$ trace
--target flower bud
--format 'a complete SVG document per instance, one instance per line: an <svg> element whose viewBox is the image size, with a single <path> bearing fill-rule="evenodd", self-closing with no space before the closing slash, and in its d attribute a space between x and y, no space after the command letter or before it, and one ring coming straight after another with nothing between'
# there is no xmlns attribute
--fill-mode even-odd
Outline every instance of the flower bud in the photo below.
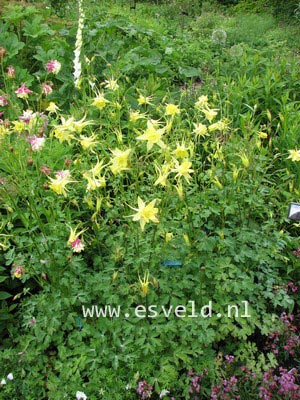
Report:
<svg viewBox="0 0 300 400"><path fill-rule="evenodd" d="M5 57L7 53L6 54L6 49L5 48L1 46L0 49L0 58L4 58Z"/></svg>
<svg viewBox="0 0 300 400"><path fill-rule="evenodd" d="M8 78L12 79L16 77L15 70L13 66L8 66L7 69L7 74Z"/></svg>

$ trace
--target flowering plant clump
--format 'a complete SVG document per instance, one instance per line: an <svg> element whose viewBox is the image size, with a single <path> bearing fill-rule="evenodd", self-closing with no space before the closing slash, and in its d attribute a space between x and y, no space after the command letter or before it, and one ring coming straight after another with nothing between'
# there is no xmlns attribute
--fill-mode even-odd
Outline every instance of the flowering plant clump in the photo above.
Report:
<svg viewBox="0 0 300 400"><path fill-rule="evenodd" d="M280 374L276 375L274 369L264 373L263 380L262 384L259 389L259 397L266 400L270 400L278 395L280 399L281 398L285 398L293 400L300 399L300 391L299 380L300 376L296 369L289 370L279 367L279 373Z"/></svg>
<svg viewBox="0 0 300 400"><path fill-rule="evenodd" d="M182 19L180 34L176 22L164 17L165 10L176 11L179 1L166 2L164 12L148 20L148 4L131 14L118 2L90 3L78 0L78 12L73 13L73 2L67 2L70 12L64 21L50 18L49 7L42 12L30 6L10 5L1 14L0 141L0 332L2 336L0 368L0 399L106 399L226 400L299 398L299 257L298 222L286 220L287 202L299 202L299 106L298 102L299 64L284 59L286 51L275 57L279 43L262 52L250 48L248 34L243 37L242 55L236 55L234 28L221 30L217 14L206 24L206 17ZM162 8L151 4L151 15ZM221 18L227 26L228 15Z"/></svg>
<svg viewBox="0 0 300 400"><path fill-rule="evenodd" d="M266 344L266 348L271 349L274 354L278 356L282 356L285 355L284 359L291 357L300 357L300 338L298 324L294 315L283 312L280 317L283 324L282 328L277 329L273 332L269 333L268 340ZM288 291L291 287L294 294L298 288L290 282L287 286Z"/></svg>
<svg viewBox="0 0 300 400"><path fill-rule="evenodd" d="M191 369L188 373L189 376L191 376L191 381L189 389L189 392L192 397L193 398L198 399L200 395L201 391L201 388L203 377L207 375L207 371L205 369L204 372L199 375L194 373L193 369L192 371Z"/></svg>
<svg viewBox="0 0 300 400"><path fill-rule="evenodd" d="M233 376L228 379L224 379L218 384L214 386L213 387L211 393L211 399L214 400L222 399L227 400L239 400L242 398L241 397L238 393L238 389L237 385L238 383L238 379L234 376Z"/></svg>

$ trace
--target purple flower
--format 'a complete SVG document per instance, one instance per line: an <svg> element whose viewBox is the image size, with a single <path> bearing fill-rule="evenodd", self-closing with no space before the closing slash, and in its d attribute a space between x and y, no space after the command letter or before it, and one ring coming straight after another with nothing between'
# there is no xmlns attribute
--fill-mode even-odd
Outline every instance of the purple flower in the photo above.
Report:
<svg viewBox="0 0 300 400"><path fill-rule="evenodd" d="M141 400L145 400L151 398L152 394L153 387L150 385L145 381L141 381L138 383L137 394L140 396Z"/></svg>
<svg viewBox="0 0 300 400"><path fill-rule="evenodd" d="M232 355L225 355L225 360L230 364L234 362L235 357Z"/></svg>

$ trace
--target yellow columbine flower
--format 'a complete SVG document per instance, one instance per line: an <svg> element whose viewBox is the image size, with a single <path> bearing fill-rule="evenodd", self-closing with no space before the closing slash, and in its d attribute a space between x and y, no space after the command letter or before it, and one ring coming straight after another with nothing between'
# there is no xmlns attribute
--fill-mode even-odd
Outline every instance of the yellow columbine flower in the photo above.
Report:
<svg viewBox="0 0 300 400"><path fill-rule="evenodd" d="M138 99L137 100L139 105L149 104L150 105L151 103L152 98L153 100L153 96L149 96L147 97L140 94Z"/></svg>
<svg viewBox="0 0 300 400"><path fill-rule="evenodd" d="M176 172L177 174L175 177L175 178L180 177L184 177L189 184L191 177L190 173L194 172L193 169L189 168L193 165L192 164L191 162L186 160L184 161L180 164L179 163L177 160L174 160L175 164L175 168L170 171L172 172Z"/></svg>
<svg viewBox="0 0 300 400"><path fill-rule="evenodd" d="M216 178L212 179L212 181L219 189L223 189L223 185L222 184L219 180L218 177L214 177Z"/></svg>
<svg viewBox="0 0 300 400"><path fill-rule="evenodd" d="M216 144L216 150L213 154L213 158L218 160L220 161L224 161L224 158L222 146L218 141Z"/></svg>
<svg viewBox="0 0 300 400"><path fill-rule="evenodd" d="M259 134L258 135L260 139L267 139L268 137L268 133L261 131L257 133Z"/></svg>
<svg viewBox="0 0 300 400"><path fill-rule="evenodd" d="M93 99L93 101L92 105L99 109L100 110L105 108L107 103L109 103L109 102L106 98L105 100L104 94L100 93Z"/></svg>
<svg viewBox="0 0 300 400"><path fill-rule="evenodd" d="M139 281L142 295L145 297L146 297L149 291L149 283L150 285L149 278L149 271L148 271L144 273L144 277L142 280L139 275Z"/></svg>
<svg viewBox="0 0 300 400"><path fill-rule="evenodd" d="M240 157L244 166L247 168L249 167L250 163L248 158L246 154L245 153L241 153L243 154L240 154Z"/></svg>
<svg viewBox="0 0 300 400"><path fill-rule="evenodd" d="M209 125L208 129L209 129L210 132L219 131L224 131L227 127L227 123L225 121L219 120L221 121L218 121L213 124Z"/></svg>
<svg viewBox="0 0 300 400"><path fill-rule="evenodd" d="M219 232L219 233L220 238L223 242L225 237L224 234L224 233L221 229Z"/></svg>
<svg viewBox="0 0 300 400"><path fill-rule="evenodd" d="M174 235L174 234L170 232L166 232L165 235L165 240L167 244L173 239Z"/></svg>
<svg viewBox="0 0 300 400"><path fill-rule="evenodd" d="M124 151L122 151L118 149L111 150L111 151L114 157L111 159L112 165L110 168L114 175L115 175L121 172L121 171L128 170L128 158L132 150L128 149Z"/></svg>
<svg viewBox="0 0 300 400"><path fill-rule="evenodd" d="M166 147L161 139L163 135L165 132L165 128L162 128L158 129L158 122L153 120L149 120L148 122L147 120L147 128L144 134L137 137L136 139L138 140L147 141L147 150L150 151L154 144L158 145L162 148Z"/></svg>
<svg viewBox="0 0 300 400"><path fill-rule="evenodd" d="M70 229L70 235L68 240L68 244L71 245L72 248L74 253L79 253L84 250L85 247L83 241L79 237L82 233L86 231L88 229L84 229L77 233L77 229L76 227L74 231L71 226Z"/></svg>
<svg viewBox="0 0 300 400"><path fill-rule="evenodd" d="M173 116L177 114L180 114L180 110L178 106L173 104L167 104L166 107L166 115L170 115Z"/></svg>
<svg viewBox="0 0 300 400"><path fill-rule="evenodd" d="M154 164L155 168L157 171L159 175L157 179L154 184L155 186L160 184L161 185L165 187L167 184L167 178L170 172L171 166L171 164L169 163L164 163L161 168L156 164Z"/></svg>
<svg viewBox="0 0 300 400"><path fill-rule="evenodd" d="M116 80L112 79L108 80L106 80L105 83L106 83L105 88L107 88L113 91L116 91L119 87L119 85L118 85Z"/></svg>
<svg viewBox="0 0 300 400"><path fill-rule="evenodd" d="M88 192L95 190L100 187L105 187L106 185L106 181L104 177L100 177L100 176L97 177L89 171L88 171L84 173L83 172L83 176L88 182L88 184L86 190Z"/></svg>
<svg viewBox="0 0 300 400"><path fill-rule="evenodd" d="M89 137L81 135L79 140L81 145L84 151L85 150L92 149L97 145L98 141L96 139L97 137L94 133L93 135Z"/></svg>
<svg viewBox="0 0 300 400"><path fill-rule="evenodd" d="M204 109L200 110L205 114L206 119L211 123L212 121L218 113L218 110L216 109L212 109L206 108L208 109Z"/></svg>
<svg viewBox="0 0 300 400"><path fill-rule="evenodd" d="M208 132L207 126L201 123L193 123L195 129L193 131L197 137L204 137L210 134Z"/></svg>
<svg viewBox="0 0 300 400"><path fill-rule="evenodd" d="M136 123L135 122L140 119L145 119L146 117L146 113L140 113L139 109L138 111L137 109L136 111L130 110L129 118L130 122Z"/></svg>
<svg viewBox="0 0 300 400"><path fill-rule="evenodd" d="M104 187L106 186L106 182L105 177L104 177L100 175L101 171L104 167L103 162L98 160L96 165L91 169L83 173L83 177L88 181L87 189L86 190L87 192L92 191L100 187Z"/></svg>
<svg viewBox="0 0 300 400"><path fill-rule="evenodd" d="M26 124L24 122L20 121L13 121L13 126L14 124L13 130L18 133L20 133L25 130L26 126Z"/></svg>
<svg viewBox="0 0 300 400"><path fill-rule="evenodd" d="M112 106L114 106L117 110L121 110L122 108L122 104L118 102L114 102L110 104L112 104Z"/></svg>
<svg viewBox="0 0 300 400"><path fill-rule="evenodd" d="M93 123L95 122L91 120L85 121L86 117L86 114L83 118L78 121L74 121L73 124L74 128L77 133L81 133L83 129L87 126L95 124Z"/></svg>
<svg viewBox="0 0 300 400"><path fill-rule="evenodd" d="M8 134L10 133L9 129L3 125L0 125L0 138L1 136L3 137Z"/></svg>
<svg viewBox="0 0 300 400"><path fill-rule="evenodd" d="M50 112L49 113L49 114L56 113L60 110L58 106L53 102L50 102L47 108L46 107L46 111Z"/></svg>
<svg viewBox="0 0 300 400"><path fill-rule="evenodd" d="M112 283L115 282L118 276L118 271L114 271L113 274L112 279Z"/></svg>
<svg viewBox="0 0 300 400"><path fill-rule="evenodd" d="M155 223L158 223L159 221L157 217L158 210L159 209L154 207L155 205L156 199L152 200L147 206L140 197L138 197L138 209L130 207L134 210L138 212L131 217L133 217L133 221L140 221L140 225L143 232L144 230L145 224L151 221Z"/></svg>
<svg viewBox="0 0 300 400"><path fill-rule="evenodd" d="M183 188L181 180L177 185L178 186L175 186L177 193L180 199L183 200L184 196Z"/></svg>
<svg viewBox="0 0 300 400"><path fill-rule="evenodd" d="M91 173L97 177L98 177L101 171L106 165L103 165L103 161L101 161L97 160L97 162L95 166L90 170Z"/></svg>
<svg viewBox="0 0 300 400"><path fill-rule="evenodd" d="M291 160L296 162L299 161L300 161L300 150L295 149L293 150L289 150L290 155L286 158L288 159L292 159Z"/></svg>
<svg viewBox="0 0 300 400"><path fill-rule="evenodd" d="M236 182L239 174L239 170L234 164L233 167L233 178L234 182Z"/></svg>
<svg viewBox="0 0 300 400"><path fill-rule="evenodd" d="M165 129L168 134L170 131L171 131L173 123L172 120L173 119L169 120L170 121L166 124Z"/></svg>
<svg viewBox="0 0 300 400"><path fill-rule="evenodd" d="M208 108L208 96L203 95L199 97L197 102L195 103L195 107L199 109L206 108Z"/></svg>
<svg viewBox="0 0 300 400"><path fill-rule="evenodd" d="M65 141L66 141L70 144L71 139L74 139L74 133L78 132L80 133L83 129L85 127L94 123L93 121L84 121L86 117L85 115L81 120L77 121L75 121L74 117L69 117L71 118L66 119L63 117L61 117L61 121L60 125L55 125L53 130L55 136L60 142L61 143Z"/></svg>
<svg viewBox="0 0 300 400"><path fill-rule="evenodd" d="M184 143L181 144L177 143L177 147L173 152L174 156L178 159L182 159L187 158L189 157L189 153L187 148L186 148Z"/></svg>
<svg viewBox="0 0 300 400"><path fill-rule="evenodd" d="M190 247L191 245L189 237L187 234L183 234L184 240L187 246Z"/></svg>
<svg viewBox="0 0 300 400"><path fill-rule="evenodd" d="M71 180L70 174L70 170L61 170L63 171L58 171L56 174L56 178L51 178L49 177L50 182L51 182L49 186L54 192L65 197L66 197L67 193L66 192L66 185L76 181Z"/></svg>

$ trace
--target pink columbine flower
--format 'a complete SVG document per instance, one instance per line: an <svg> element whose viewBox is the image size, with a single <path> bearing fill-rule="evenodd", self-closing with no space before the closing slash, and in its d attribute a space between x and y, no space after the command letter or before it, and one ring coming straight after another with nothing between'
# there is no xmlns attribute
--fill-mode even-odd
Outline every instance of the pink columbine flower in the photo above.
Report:
<svg viewBox="0 0 300 400"><path fill-rule="evenodd" d="M68 241L69 245L71 245L73 252L78 253L79 253L84 250L85 246L83 242L79 237L86 229L84 229L79 232L77 232L77 228L76 227L74 231L70 226L70 235Z"/></svg>
<svg viewBox="0 0 300 400"><path fill-rule="evenodd" d="M52 86L44 82L43 84L42 82L42 93L46 95L46 96L50 94L52 91Z"/></svg>
<svg viewBox="0 0 300 400"><path fill-rule="evenodd" d="M0 106L4 107L5 106L9 103L8 102L3 96L0 96Z"/></svg>
<svg viewBox="0 0 300 400"><path fill-rule="evenodd" d="M29 124L32 117L33 117L37 114L34 113L34 115L32 110L25 110L27 111L23 111L23 115L19 117L19 120L25 123Z"/></svg>
<svg viewBox="0 0 300 400"><path fill-rule="evenodd" d="M44 137L32 136L33 137L28 137L27 140L30 144L32 152L33 151L37 151L41 150L44 147L45 143L45 139Z"/></svg>
<svg viewBox="0 0 300 400"><path fill-rule="evenodd" d="M24 268L21 266L19 266L15 268L13 272L13 274L16 278L20 279L18 278L22 278L21 277L24 272Z"/></svg>
<svg viewBox="0 0 300 400"><path fill-rule="evenodd" d="M34 92L32 91L27 87L26 87L24 83L23 82L21 85L15 92L17 95L17 97L22 98L27 98L29 93L30 94Z"/></svg>
<svg viewBox="0 0 300 400"><path fill-rule="evenodd" d="M74 252L78 253L84 250L84 246L85 247L81 240L77 237L73 242L69 241L69 243L71 246Z"/></svg>
<svg viewBox="0 0 300 400"><path fill-rule="evenodd" d="M70 175L70 171L68 170L60 170L56 172L56 178L59 179L64 179L69 177Z"/></svg>
<svg viewBox="0 0 300 400"><path fill-rule="evenodd" d="M46 68L48 73L52 73L56 75L60 71L61 67L61 63L56 60L51 60L46 64L45 68Z"/></svg>
<svg viewBox="0 0 300 400"><path fill-rule="evenodd" d="M8 78L12 78L11 79L16 77L15 70L13 66L8 66L7 69L7 74Z"/></svg>
<svg viewBox="0 0 300 400"><path fill-rule="evenodd" d="M43 165L39 168L40 172L41 172L46 175L50 175L51 173L51 169L46 166L47 165Z"/></svg>

